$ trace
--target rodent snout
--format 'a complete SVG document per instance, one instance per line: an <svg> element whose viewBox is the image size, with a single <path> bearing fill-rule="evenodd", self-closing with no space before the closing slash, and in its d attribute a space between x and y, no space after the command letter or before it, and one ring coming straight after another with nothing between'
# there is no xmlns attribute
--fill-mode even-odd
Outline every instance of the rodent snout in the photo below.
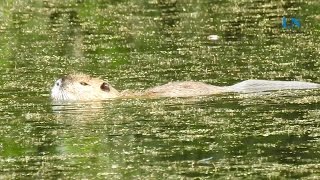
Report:
<svg viewBox="0 0 320 180"><path fill-rule="evenodd" d="M60 79L58 79L55 83L56 86L60 87L62 84L62 80Z"/></svg>

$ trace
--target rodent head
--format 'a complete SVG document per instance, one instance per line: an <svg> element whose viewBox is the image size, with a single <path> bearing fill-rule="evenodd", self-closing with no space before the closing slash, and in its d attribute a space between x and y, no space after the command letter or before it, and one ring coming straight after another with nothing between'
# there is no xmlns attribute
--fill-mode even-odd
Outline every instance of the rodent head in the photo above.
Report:
<svg viewBox="0 0 320 180"><path fill-rule="evenodd" d="M80 101L97 100L101 100L106 99L115 98L119 96L119 92L115 89L108 83L102 80L97 78L93 78L87 75L81 74L70 74L72 75L67 75L57 80L54 85L51 91L51 98L56 101Z"/></svg>

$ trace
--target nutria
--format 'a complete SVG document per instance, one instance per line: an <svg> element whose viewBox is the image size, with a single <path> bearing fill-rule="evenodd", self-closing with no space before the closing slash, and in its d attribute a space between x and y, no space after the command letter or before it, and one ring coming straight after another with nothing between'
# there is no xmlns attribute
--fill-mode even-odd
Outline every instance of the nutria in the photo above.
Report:
<svg viewBox="0 0 320 180"><path fill-rule="evenodd" d="M72 75L67 75L57 80L54 85L51 91L51 96L54 101L75 101L98 100L108 99L120 97L140 96L151 97L179 97L202 96L228 92L247 93L251 93L267 91L291 89L311 89L320 88L320 84L297 81L282 81L260 80L247 80L231 86L215 86L200 82L189 81L177 82L171 82L163 85L150 88L142 92L135 92L131 93L124 91L120 93L107 82L100 79L91 77L83 74L70 74Z"/></svg>
<svg viewBox="0 0 320 180"><path fill-rule="evenodd" d="M97 78L93 78L87 75L81 74L70 74L72 75L67 75L57 80L54 85L51 91L51 96L53 100L68 100L72 101L83 100L95 100L113 98L119 97L120 93L109 84L102 80Z"/></svg>

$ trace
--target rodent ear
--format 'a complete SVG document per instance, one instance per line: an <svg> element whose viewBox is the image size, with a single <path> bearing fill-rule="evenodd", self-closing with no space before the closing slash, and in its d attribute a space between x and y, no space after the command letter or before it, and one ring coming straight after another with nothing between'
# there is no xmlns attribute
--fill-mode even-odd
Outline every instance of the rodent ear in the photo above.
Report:
<svg viewBox="0 0 320 180"><path fill-rule="evenodd" d="M101 90L108 92L110 92L110 88L108 83L103 82L100 87Z"/></svg>

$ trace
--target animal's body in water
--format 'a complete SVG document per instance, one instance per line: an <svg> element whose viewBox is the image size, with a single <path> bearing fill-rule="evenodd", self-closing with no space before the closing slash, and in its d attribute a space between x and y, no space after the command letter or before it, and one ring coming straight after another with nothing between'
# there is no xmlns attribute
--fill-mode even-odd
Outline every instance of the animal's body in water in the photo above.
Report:
<svg viewBox="0 0 320 180"><path fill-rule="evenodd" d="M172 82L162 85L147 89L145 91L141 92L128 93L127 91L119 92L107 82L101 79L82 74L70 74L58 79L55 83L51 91L51 98L55 101L79 101L102 100L123 97L134 97L138 96L151 97L180 97L203 96L229 92L244 93L254 93L268 91L292 89L313 89L320 88L320 84L300 81L283 81L261 80L248 80L229 86L216 86L200 82L190 81L176 82Z"/></svg>

